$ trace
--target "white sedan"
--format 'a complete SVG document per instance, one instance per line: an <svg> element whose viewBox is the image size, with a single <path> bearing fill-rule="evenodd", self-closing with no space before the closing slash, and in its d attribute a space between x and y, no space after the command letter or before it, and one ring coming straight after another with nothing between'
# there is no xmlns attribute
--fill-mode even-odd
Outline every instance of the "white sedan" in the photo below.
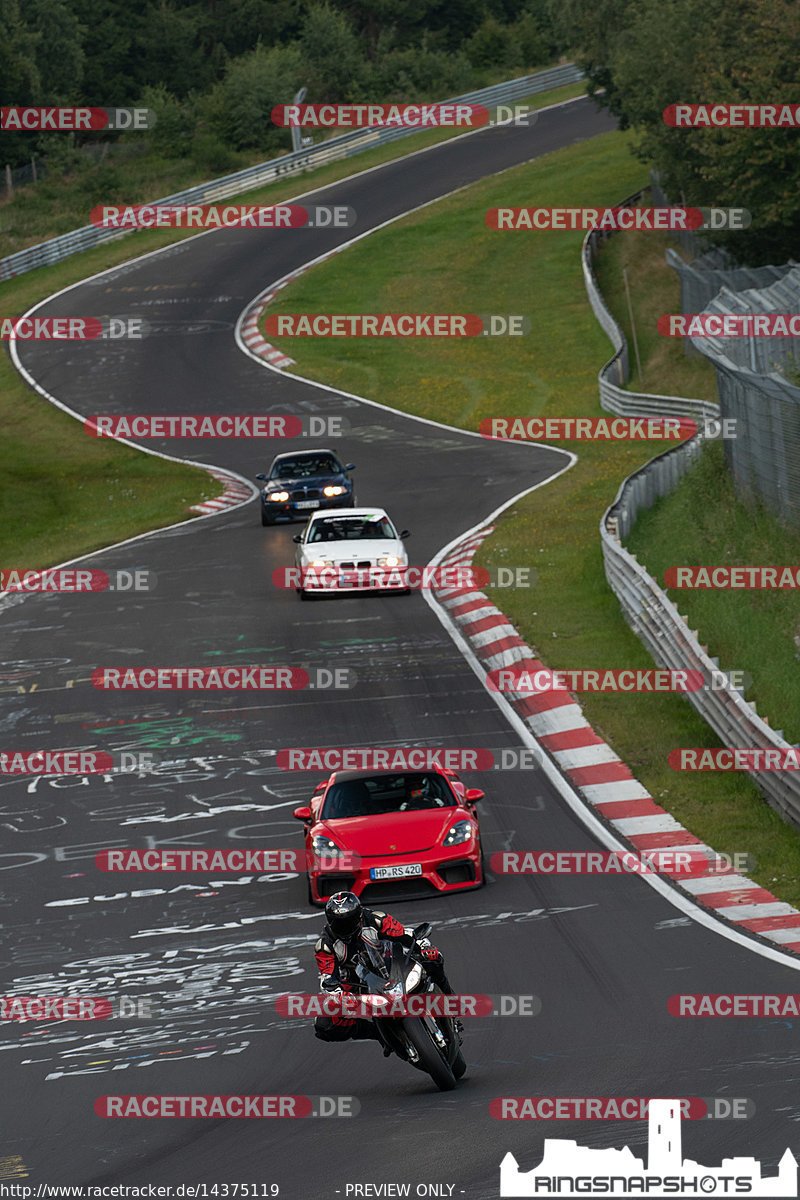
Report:
<svg viewBox="0 0 800 1200"><path fill-rule="evenodd" d="M374 508L331 509L312 515L304 532L293 539L297 546L295 564L299 570L297 592L306 601L311 594L330 593L349 593L372 590L385 591L409 591L406 576L408 560L402 539L410 536L407 529L398 534L384 509Z"/></svg>

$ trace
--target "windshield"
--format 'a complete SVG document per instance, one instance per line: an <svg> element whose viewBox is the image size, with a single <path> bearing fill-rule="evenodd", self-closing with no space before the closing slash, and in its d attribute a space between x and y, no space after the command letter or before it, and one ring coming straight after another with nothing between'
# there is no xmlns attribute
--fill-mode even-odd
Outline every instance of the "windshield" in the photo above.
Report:
<svg viewBox="0 0 800 1200"><path fill-rule="evenodd" d="M287 459L282 459L274 464L270 473L270 479L293 479L324 475L334 475L342 473L342 467L332 455L300 455Z"/></svg>
<svg viewBox="0 0 800 1200"><path fill-rule="evenodd" d="M359 817L404 811L456 807L458 803L445 778L437 773L405 772L336 782L328 791L321 815L322 820Z"/></svg>
<svg viewBox="0 0 800 1200"><path fill-rule="evenodd" d="M397 535L389 519L366 515L368 516L355 516L319 518L312 523L307 540L312 543L338 541L363 540L376 540L396 539Z"/></svg>

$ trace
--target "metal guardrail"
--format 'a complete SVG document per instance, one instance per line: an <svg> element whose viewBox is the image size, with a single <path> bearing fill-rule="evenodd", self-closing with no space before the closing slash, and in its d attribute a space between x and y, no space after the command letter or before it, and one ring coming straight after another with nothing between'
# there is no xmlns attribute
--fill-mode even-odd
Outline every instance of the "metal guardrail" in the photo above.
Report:
<svg viewBox="0 0 800 1200"><path fill-rule="evenodd" d="M753 747L784 750L790 748L781 731L773 730L766 719L759 717L756 706L745 701L741 690L730 687L711 690L712 672L719 667L719 659L708 656L708 648L699 643L697 632L689 629L686 619L635 557L621 544L617 530L623 509L628 525L632 524L640 507L645 507L673 488L701 451L703 439L700 435L686 445L667 452L624 481L614 502L601 519L600 532L606 577L619 600L628 623L661 667L699 670L709 689L685 694L688 699L726 747ZM800 828L800 773L791 771L748 772L770 805L795 827Z"/></svg>
<svg viewBox="0 0 800 1200"><path fill-rule="evenodd" d="M594 256L601 241L614 233L607 231L592 230L587 236L582 247L582 262L586 291L595 316L614 346L614 354L600 369L598 378L601 406L606 410L622 416L673 416L699 419L719 417L719 406L712 402L674 396L632 392L622 387L630 377L630 367L627 343L623 331L607 308L599 291L593 268ZM643 189L622 201L616 207L635 206L649 189Z"/></svg>
<svg viewBox="0 0 800 1200"><path fill-rule="evenodd" d="M352 156L418 132L414 127L357 129L323 142L312 148L291 153L151 202L158 205L180 205L214 203L260 187L283 176L297 175L311 168ZM138 231L105 229L88 225L0 259L0 281L12 278L40 266L49 265L102 243L109 242ZM473 103L493 106L512 103L534 94L579 81L585 74L573 63L569 63L438 102L444 104Z"/></svg>
<svg viewBox="0 0 800 1200"><path fill-rule="evenodd" d="M604 513L599 527L606 579L619 600L626 620L660 666L672 669L692 669L701 672L708 689L685 694L687 699L727 747L752 747L785 750L790 746L780 730L773 730L766 719L758 716L756 705L745 701L741 690L731 687L712 690L713 671L719 669L719 659L710 657L673 602L623 544L641 509L649 507L661 496L671 491L699 457L705 438L700 435L656 457L624 480L612 505ZM800 773L791 771L747 772L770 805L788 822L800 830ZM591 265L596 241L590 233L583 245L584 276L592 309L615 346L615 356L600 370L601 402L607 408L603 395L604 374L623 358L628 364L624 335L605 305L597 286ZM661 416L686 416L685 399L665 396L635 396L616 386L610 391L622 415L639 416L641 402L649 402ZM719 407L695 400L714 418L719 415ZM622 203L635 203L637 196Z"/></svg>

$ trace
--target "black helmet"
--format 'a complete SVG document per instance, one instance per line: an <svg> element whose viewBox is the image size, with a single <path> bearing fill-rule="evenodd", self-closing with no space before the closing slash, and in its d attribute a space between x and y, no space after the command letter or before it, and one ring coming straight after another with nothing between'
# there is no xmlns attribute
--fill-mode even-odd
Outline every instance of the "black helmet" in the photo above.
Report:
<svg viewBox="0 0 800 1200"><path fill-rule="evenodd" d="M329 927L334 936L344 941L348 941L361 927L363 908L357 896L349 891L341 891L331 896L325 907L325 913Z"/></svg>

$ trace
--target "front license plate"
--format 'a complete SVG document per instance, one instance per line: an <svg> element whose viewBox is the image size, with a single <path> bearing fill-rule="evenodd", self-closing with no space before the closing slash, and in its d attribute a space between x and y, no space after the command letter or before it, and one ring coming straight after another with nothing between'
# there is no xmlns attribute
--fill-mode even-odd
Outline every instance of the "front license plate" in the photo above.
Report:
<svg viewBox="0 0 800 1200"><path fill-rule="evenodd" d="M403 865L391 866L372 868L370 871L370 877L374 880L378 880L398 878L418 876L422 875L422 864L405 864Z"/></svg>
<svg viewBox="0 0 800 1200"><path fill-rule="evenodd" d="M306 500L304 501L299 501L294 504L297 509L315 509L320 507L320 500Z"/></svg>

